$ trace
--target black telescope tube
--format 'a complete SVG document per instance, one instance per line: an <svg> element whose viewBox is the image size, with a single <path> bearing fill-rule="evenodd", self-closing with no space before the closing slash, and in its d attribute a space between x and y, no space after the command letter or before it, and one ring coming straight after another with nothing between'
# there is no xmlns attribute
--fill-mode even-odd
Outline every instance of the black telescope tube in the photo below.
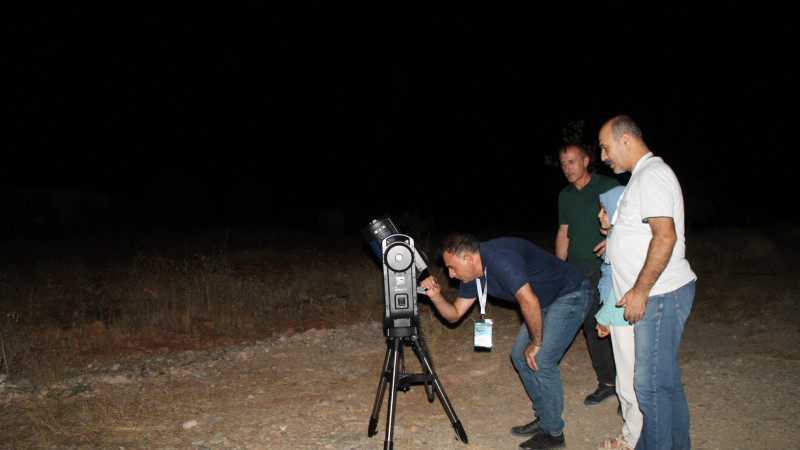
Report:
<svg viewBox="0 0 800 450"><path fill-rule="evenodd" d="M388 215L385 215L370 222L369 225L362 230L362 235L369 244L379 261L382 261L382 256L381 245L383 240L387 237L396 234L400 234L399 230L394 224Z"/></svg>

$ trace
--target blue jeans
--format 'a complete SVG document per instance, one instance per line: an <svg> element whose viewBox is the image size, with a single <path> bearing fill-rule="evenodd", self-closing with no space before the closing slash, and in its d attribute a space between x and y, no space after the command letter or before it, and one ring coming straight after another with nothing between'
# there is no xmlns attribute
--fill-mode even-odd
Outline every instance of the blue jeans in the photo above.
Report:
<svg viewBox="0 0 800 450"><path fill-rule="evenodd" d="M691 445L689 433L690 423L689 411L684 392L678 360L678 351L684 327L690 313L695 293L695 283L693 281L676 290L665 294L649 297L644 317L635 324L635 365L634 386L643 418L642 432L635 449L689 449Z"/></svg>
<svg viewBox="0 0 800 450"><path fill-rule="evenodd" d="M535 358L539 370L533 371L527 364L523 352L530 341L527 325L523 323L511 351L511 359L532 402L536 415L540 420L540 427L554 435L562 434L564 426L562 415L564 405L562 385L558 364L580 329L594 298L591 285L587 279L578 290L557 299L550 305L542 309L543 331L542 346Z"/></svg>

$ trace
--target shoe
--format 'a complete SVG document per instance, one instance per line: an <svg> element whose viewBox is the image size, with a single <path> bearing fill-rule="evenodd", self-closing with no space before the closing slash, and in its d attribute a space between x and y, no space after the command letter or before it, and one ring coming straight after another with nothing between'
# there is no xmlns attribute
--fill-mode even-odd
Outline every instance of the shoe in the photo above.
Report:
<svg viewBox="0 0 800 450"><path fill-rule="evenodd" d="M540 430L539 421L541 420L537 417L536 419L529 423L525 425L517 426L511 428L511 434L519 436L529 436L534 434Z"/></svg>
<svg viewBox="0 0 800 450"><path fill-rule="evenodd" d="M548 432L542 430L542 432L536 434L530 439L520 444L519 448L523 450L536 449L548 449L566 447L564 434L557 436L552 435Z"/></svg>
<svg viewBox="0 0 800 450"><path fill-rule="evenodd" d="M616 394L615 390L615 386L610 386L600 383L597 389L584 400L584 404L591 406L599 404Z"/></svg>

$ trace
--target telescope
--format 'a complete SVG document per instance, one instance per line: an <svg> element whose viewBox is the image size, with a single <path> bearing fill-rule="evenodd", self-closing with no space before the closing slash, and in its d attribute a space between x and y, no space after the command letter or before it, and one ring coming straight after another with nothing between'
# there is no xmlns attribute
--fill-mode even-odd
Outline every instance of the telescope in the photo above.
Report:
<svg viewBox="0 0 800 450"><path fill-rule="evenodd" d="M368 431L368 438L377 434L378 419L387 385L391 386L389 392L387 421L384 445L384 450L393 449L393 430L396 407L396 391L407 392L413 384L424 384L429 402L433 402L435 392L443 406L459 439L464 443L469 442L466 433L455 413L436 373L423 336L417 308L417 294L426 292L418 284L419 275L427 272L427 257L416 249L414 241L410 236L401 233L387 214L369 223L363 230L362 234L383 266L384 288L384 317L383 326L387 339L387 349ZM410 345L420 361L424 373L410 374L405 372L404 349L405 345Z"/></svg>
<svg viewBox="0 0 800 450"><path fill-rule="evenodd" d="M417 285L417 280L427 276L427 257L421 252L416 249L412 238L401 233L387 214L373 221L361 232L383 265L385 309L384 328L389 336L411 336L419 325L416 294L424 294L425 290Z"/></svg>

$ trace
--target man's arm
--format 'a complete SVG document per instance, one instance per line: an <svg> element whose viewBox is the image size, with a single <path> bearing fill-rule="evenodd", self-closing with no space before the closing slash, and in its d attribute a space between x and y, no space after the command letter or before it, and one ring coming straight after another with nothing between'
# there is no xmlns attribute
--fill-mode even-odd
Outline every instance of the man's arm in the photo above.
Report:
<svg viewBox="0 0 800 450"><path fill-rule="evenodd" d="M527 283L514 294L518 302L529 333L530 341L523 352L529 367L533 370L538 370L538 366L535 361L535 356L541 348L543 334L542 317L541 308L537 297L533 292L529 283Z"/></svg>
<svg viewBox="0 0 800 450"><path fill-rule="evenodd" d="M558 229L555 246L555 255L559 258L565 261L567 260L568 252L569 241L568 234L568 224L561 224Z"/></svg>
<svg viewBox="0 0 800 450"><path fill-rule="evenodd" d="M617 302L617 306L625 305L624 318L631 323L639 321L644 315L650 291L657 280L666 267L671 257L677 239L673 219L669 217L657 217L648 219L653 236L650 242L644 264L633 287Z"/></svg>
<svg viewBox="0 0 800 450"><path fill-rule="evenodd" d="M441 293L441 288L435 277L431 276L420 282L421 286L426 289L426 294L432 302L440 314L451 323L455 323L466 313L476 300L476 298L467 299L458 297L451 303L447 301Z"/></svg>

